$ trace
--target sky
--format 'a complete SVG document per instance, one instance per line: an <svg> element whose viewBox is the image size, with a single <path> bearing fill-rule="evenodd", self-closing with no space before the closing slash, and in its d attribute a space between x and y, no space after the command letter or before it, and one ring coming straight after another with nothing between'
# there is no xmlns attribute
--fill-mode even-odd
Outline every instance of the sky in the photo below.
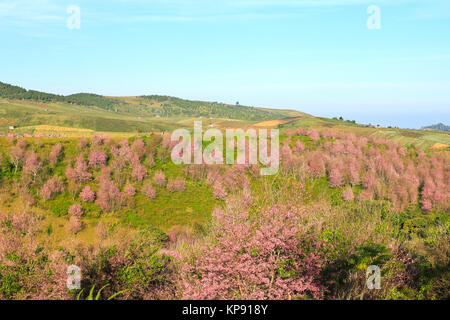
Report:
<svg viewBox="0 0 450 320"><path fill-rule="evenodd" d="M440 122L450 125L450 0L440 0L178 0L0 0L0 81L31 89L60 94L87 92L113 96L127 96L156 94L176 96L181 98L232 103L239 101L241 105L295 109L318 116L341 117L363 123L415 128ZM68 10L71 6L79 9L79 20L77 10Z"/></svg>

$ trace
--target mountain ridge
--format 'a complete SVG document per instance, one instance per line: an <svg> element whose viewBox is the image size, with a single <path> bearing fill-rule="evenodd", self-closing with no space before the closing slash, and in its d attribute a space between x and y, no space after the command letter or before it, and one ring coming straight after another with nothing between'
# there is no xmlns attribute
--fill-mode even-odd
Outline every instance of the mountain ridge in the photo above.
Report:
<svg viewBox="0 0 450 320"><path fill-rule="evenodd" d="M11 100L23 100L44 103L63 103L81 106L96 107L112 112L138 116L171 117L201 117L224 118L242 120L259 121L276 120L290 117L301 116L311 116L295 110L262 108L240 105L233 105L224 103L182 99L176 97L160 95L146 95L126 97L114 97L104 96L92 93L78 93L67 95L60 95L32 90L28 90L18 86L0 82L0 97Z"/></svg>
<svg viewBox="0 0 450 320"><path fill-rule="evenodd" d="M420 128L423 130L434 130L444 132L450 132L450 126L448 126L442 123L438 123L433 125L427 126Z"/></svg>

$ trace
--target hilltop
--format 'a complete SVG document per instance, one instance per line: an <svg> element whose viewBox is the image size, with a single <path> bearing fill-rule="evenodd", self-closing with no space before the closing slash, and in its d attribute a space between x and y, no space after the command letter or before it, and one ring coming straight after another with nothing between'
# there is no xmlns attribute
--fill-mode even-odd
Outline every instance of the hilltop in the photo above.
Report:
<svg viewBox="0 0 450 320"><path fill-rule="evenodd" d="M293 110L272 109L228 104L216 102L194 101L169 96L153 95L146 95L130 97L111 97L88 93L79 93L65 96L25 89L0 82L0 133L8 132L10 126L14 126L14 133L58 133L67 136L93 135L96 131L124 135L137 133L173 131L178 128L193 128L193 121L202 120L205 127L226 128L279 128L282 133L299 128L311 128L336 129L353 133L359 136L370 136L391 140L404 145L413 145L424 148L445 149L450 147L450 135L446 132L375 127L359 124L354 121L335 118L318 117Z"/></svg>
<svg viewBox="0 0 450 320"><path fill-rule="evenodd" d="M422 130L433 130L446 132L450 132L450 126L444 125L443 123L439 123L437 124L424 127L422 127Z"/></svg>
<svg viewBox="0 0 450 320"><path fill-rule="evenodd" d="M96 94L88 93L78 93L66 96L26 89L16 86L0 82L0 97L6 99L27 102L47 104L58 104L91 107L114 113L141 117L160 117L165 118L188 117L200 117L223 118L239 120L262 121L281 119L288 117L306 115L300 112L289 110L266 109L240 105L233 105L216 102L194 101L182 99L174 97L157 95L146 95L134 97L108 97Z"/></svg>

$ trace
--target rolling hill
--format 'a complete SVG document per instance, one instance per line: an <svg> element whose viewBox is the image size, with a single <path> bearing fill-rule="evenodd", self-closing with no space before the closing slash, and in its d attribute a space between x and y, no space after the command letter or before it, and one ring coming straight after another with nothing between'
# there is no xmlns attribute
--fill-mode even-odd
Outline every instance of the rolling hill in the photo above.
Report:
<svg viewBox="0 0 450 320"><path fill-rule="evenodd" d="M225 103L186 100L168 96L152 95L133 97L107 97L95 94L87 93L79 93L66 96L58 95L31 90L27 90L20 87L0 82L0 98L21 103L28 103L32 105L39 103L43 104L45 110L45 105L56 106L95 107L96 111L102 110L127 116L142 117L176 118L185 117L197 117L220 118L251 121L264 121L304 115L298 111L257 108L246 106L225 104Z"/></svg>
<svg viewBox="0 0 450 320"><path fill-rule="evenodd" d="M444 125L443 123L439 123L437 124L424 127L421 128L424 130L433 130L446 132L450 132L450 126Z"/></svg>
<svg viewBox="0 0 450 320"><path fill-rule="evenodd" d="M81 93L65 96L25 89L0 82L0 133L8 132L10 126L15 126L14 133L61 133L65 135L89 135L95 132L105 132L121 134L132 134L138 132L155 132L172 131L178 128L192 128L194 120L202 120L205 126L220 128L236 127L241 128L279 128L282 133L300 127L305 127L351 131L360 136L372 136L388 139L406 145L413 145L424 148L443 149L450 149L450 134L429 129L423 130L371 127L358 124L353 121L316 117L299 111L262 108L203 101L192 101L169 96L149 95L130 97L110 97L86 93Z"/></svg>

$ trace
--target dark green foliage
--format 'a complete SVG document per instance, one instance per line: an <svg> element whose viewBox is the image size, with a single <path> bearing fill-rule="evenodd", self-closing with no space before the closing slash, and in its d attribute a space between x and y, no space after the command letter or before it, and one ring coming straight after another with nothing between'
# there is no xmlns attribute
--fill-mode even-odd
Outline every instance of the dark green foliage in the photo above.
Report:
<svg viewBox="0 0 450 320"><path fill-rule="evenodd" d="M439 131L450 132L450 126L444 125L443 123L439 123L437 124L424 127L421 128L424 129L428 129L435 130Z"/></svg>
<svg viewBox="0 0 450 320"><path fill-rule="evenodd" d="M52 94L26 89L0 82L0 97L8 99L37 101L42 103L59 102L84 106L96 107L111 112L138 116L180 117L207 117L236 119L250 121L261 121L287 118L287 113L280 111L213 102L191 101L173 97L153 95L138 97L142 100L140 104L126 102L123 98L112 98L90 93L79 93L66 96ZM160 129L136 120L132 123L126 122L127 128L124 128L124 121L120 120L85 117L79 119L80 115L66 119L60 123L53 123L56 125L87 128L99 131L109 131L113 132L126 131L149 131L149 129ZM20 117L22 123L35 124L30 121L33 114L26 111L17 110L14 116ZM162 107L153 107L153 103L160 103ZM46 116L52 114L51 110L46 113ZM41 124L48 122L40 119Z"/></svg>
<svg viewBox="0 0 450 320"><path fill-rule="evenodd" d="M116 107L117 108L122 105L125 105L125 103L117 99L109 98L95 94L81 93L70 95L65 97L65 100L70 103L81 105L90 106L95 106L112 111L116 111Z"/></svg>
<svg viewBox="0 0 450 320"><path fill-rule="evenodd" d="M285 114L268 111L251 107L236 105L231 105L213 102L214 103L199 101L190 101L172 97L151 95L141 97L149 101L153 100L164 104L162 106L161 116L165 117L176 116L198 117L198 116L218 118L228 118L255 121L260 121L286 118Z"/></svg>

